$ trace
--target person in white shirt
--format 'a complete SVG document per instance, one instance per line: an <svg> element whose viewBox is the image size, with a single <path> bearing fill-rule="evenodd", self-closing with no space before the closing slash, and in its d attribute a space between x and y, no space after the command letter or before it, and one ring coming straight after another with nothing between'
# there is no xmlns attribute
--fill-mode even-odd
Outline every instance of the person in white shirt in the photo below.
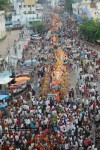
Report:
<svg viewBox="0 0 100 150"><path fill-rule="evenodd" d="M69 143L65 143L65 150L69 150Z"/></svg>

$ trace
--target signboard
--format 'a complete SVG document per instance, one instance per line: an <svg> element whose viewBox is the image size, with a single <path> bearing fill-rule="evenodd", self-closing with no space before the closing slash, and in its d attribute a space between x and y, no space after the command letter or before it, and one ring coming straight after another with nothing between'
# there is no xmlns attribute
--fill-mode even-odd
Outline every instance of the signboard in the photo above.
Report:
<svg viewBox="0 0 100 150"><path fill-rule="evenodd" d="M87 21L91 20L91 14L88 8L86 6L82 11L82 12L77 15L77 18L79 22L80 23L89 22Z"/></svg>

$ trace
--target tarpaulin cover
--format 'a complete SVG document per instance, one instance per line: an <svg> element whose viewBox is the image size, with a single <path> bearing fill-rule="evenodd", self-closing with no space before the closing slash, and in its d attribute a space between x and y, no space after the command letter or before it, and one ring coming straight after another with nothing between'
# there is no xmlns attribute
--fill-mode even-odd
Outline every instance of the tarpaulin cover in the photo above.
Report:
<svg viewBox="0 0 100 150"><path fill-rule="evenodd" d="M2 104L1 106L0 104L0 109L2 109L6 107L8 105L6 104Z"/></svg>
<svg viewBox="0 0 100 150"><path fill-rule="evenodd" d="M0 101L2 101L4 99L8 100L10 98L9 95L0 95Z"/></svg>
<svg viewBox="0 0 100 150"><path fill-rule="evenodd" d="M32 64L39 65L39 61L37 60L28 60L24 62L24 66L25 65L31 64L30 65Z"/></svg>
<svg viewBox="0 0 100 150"><path fill-rule="evenodd" d="M1 84L6 84L12 81L14 79L12 78L11 78L8 76L6 77L2 78L4 77L0 78L0 84L3 85Z"/></svg>
<svg viewBox="0 0 100 150"><path fill-rule="evenodd" d="M15 81L18 82L26 82L30 80L30 78L28 77L18 77L20 78L16 78Z"/></svg>

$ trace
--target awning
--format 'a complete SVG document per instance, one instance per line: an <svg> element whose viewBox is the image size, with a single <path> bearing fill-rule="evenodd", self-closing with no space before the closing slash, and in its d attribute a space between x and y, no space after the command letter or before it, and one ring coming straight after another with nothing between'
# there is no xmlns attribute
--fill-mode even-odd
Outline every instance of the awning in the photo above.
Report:
<svg viewBox="0 0 100 150"><path fill-rule="evenodd" d="M8 71L3 71L5 72L0 73L0 79L3 78L8 77L12 75L12 72Z"/></svg>
<svg viewBox="0 0 100 150"><path fill-rule="evenodd" d="M2 84L6 84L12 81L13 79L14 78L10 78L8 75L8 77L0 78L0 82L1 86Z"/></svg>

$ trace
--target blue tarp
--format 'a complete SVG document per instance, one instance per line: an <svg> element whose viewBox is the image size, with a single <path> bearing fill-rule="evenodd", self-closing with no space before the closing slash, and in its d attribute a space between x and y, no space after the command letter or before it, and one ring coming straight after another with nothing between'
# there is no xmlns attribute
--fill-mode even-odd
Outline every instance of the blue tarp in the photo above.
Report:
<svg viewBox="0 0 100 150"><path fill-rule="evenodd" d="M27 70L33 69L33 66L23 66L24 69Z"/></svg>
<svg viewBox="0 0 100 150"><path fill-rule="evenodd" d="M10 98L9 95L0 95L0 101L4 100L2 99L8 100Z"/></svg>
<svg viewBox="0 0 100 150"><path fill-rule="evenodd" d="M0 109L2 109L8 106L6 105L8 104L2 104L1 106L0 104Z"/></svg>

